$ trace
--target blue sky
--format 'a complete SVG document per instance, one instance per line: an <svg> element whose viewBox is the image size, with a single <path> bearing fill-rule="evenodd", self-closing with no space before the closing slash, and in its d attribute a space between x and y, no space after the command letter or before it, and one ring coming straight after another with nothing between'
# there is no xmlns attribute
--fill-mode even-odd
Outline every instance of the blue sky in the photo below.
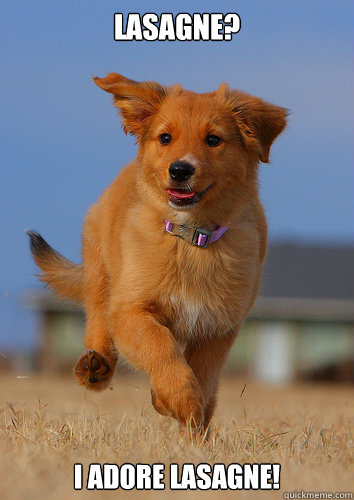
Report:
<svg viewBox="0 0 354 500"><path fill-rule="evenodd" d="M188 88L198 91L212 90L225 80L232 87L242 89L290 109L291 114L288 128L272 148L271 165L261 165L261 196L267 212L271 239L337 243L353 241L353 10L351 1L283 1L221 2L217 8L222 12L238 12L243 26L230 42L117 42L113 40L113 12L191 12L213 12L215 8L212 2L178 2L178 10L169 8L165 2L61 1L6 1L2 3L1 53L1 165L2 181L0 185L1 251L0 351L19 345L25 350L33 344L34 323L32 315L21 308L19 302L26 289L36 287L35 268L30 258L24 231L28 227L38 229L54 247L73 260L80 260L80 233L83 219L88 208L127 162L134 158L136 151L133 138L124 135L109 96L92 84L91 76L116 71L136 80L152 79L167 84L179 82Z"/></svg>

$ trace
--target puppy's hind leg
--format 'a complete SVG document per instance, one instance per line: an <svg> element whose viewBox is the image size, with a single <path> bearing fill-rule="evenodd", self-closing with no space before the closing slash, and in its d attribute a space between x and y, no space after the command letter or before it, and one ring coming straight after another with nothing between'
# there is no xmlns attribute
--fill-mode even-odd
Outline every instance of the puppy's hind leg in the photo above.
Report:
<svg viewBox="0 0 354 500"><path fill-rule="evenodd" d="M84 256L85 266L85 294L86 324L86 330L85 343L87 350L82 354L75 367L74 372L80 384L89 389L99 391L108 387L114 372L115 367L118 359L118 354L111 336L106 322L107 290L105 272L98 247L91 245L90 248L85 248Z"/></svg>

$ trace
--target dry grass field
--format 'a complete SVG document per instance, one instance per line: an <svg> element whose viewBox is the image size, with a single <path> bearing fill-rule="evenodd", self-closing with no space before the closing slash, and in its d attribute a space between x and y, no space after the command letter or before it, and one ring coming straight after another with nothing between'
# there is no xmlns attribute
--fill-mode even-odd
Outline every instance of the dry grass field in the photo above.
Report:
<svg viewBox="0 0 354 500"><path fill-rule="evenodd" d="M88 393L75 385L72 379L39 377L23 378L2 374L0 385L0 500L21 499L25 500L91 498L174 499L261 498L282 498L284 493L296 490L315 491L353 491L354 485L354 408L352 387L328 385L297 385L278 388L263 386L248 382L241 398L244 379L224 378L221 385L218 407L209 443L201 445L188 443L180 434L176 423L155 413L150 404L150 394L147 381L137 376L115 378L113 389L99 395ZM281 490L273 491L153 491L73 491L73 465L76 461L83 463L86 472L89 463L176 463L192 462L196 463L281 463Z"/></svg>

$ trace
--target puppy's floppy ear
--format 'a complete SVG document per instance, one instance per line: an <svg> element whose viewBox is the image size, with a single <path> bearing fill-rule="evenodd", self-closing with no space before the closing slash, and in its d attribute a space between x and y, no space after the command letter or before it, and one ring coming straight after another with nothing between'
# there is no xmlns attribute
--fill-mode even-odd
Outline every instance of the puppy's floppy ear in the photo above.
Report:
<svg viewBox="0 0 354 500"><path fill-rule="evenodd" d="M223 99L234 115L237 123L239 127L244 144L257 152L260 160L265 163L269 163L269 159L270 147L277 136L282 132L286 125L286 119L288 115L288 110L282 107L271 104L259 98L237 90L230 91L226 85L222 84L217 92Z"/></svg>
<svg viewBox="0 0 354 500"><path fill-rule="evenodd" d="M94 82L101 88L107 92L113 94L114 105L118 107L122 116L124 131L134 135L141 136L150 118L157 110L159 105L167 93L166 88L155 82L137 82L127 78L117 73L112 73L103 78L93 77Z"/></svg>

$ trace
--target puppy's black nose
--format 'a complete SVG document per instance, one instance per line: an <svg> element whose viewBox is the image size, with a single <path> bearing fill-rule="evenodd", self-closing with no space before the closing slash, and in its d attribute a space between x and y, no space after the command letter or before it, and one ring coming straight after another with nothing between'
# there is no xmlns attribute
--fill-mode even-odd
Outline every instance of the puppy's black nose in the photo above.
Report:
<svg viewBox="0 0 354 500"><path fill-rule="evenodd" d="M170 176L174 181L181 182L187 181L193 175L194 171L194 167L190 164L184 161L176 161L172 163L171 163L169 168L169 172Z"/></svg>

